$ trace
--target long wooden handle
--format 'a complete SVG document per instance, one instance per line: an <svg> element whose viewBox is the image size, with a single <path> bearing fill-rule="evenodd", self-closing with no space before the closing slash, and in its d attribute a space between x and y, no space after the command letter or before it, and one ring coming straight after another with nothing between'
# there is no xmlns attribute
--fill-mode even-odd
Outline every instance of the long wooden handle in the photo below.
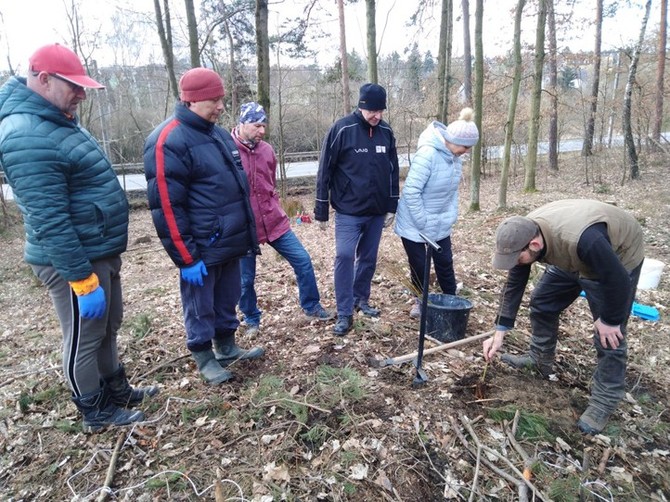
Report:
<svg viewBox="0 0 670 502"><path fill-rule="evenodd" d="M495 329L487 332L473 336L464 338L453 342L451 342L424 350L423 353L425 355L468 344L470 343L492 335L495 333ZM413 359L418 356L418 351L417 351L401 356L386 359L381 362L381 367L402 363Z"/></svg>

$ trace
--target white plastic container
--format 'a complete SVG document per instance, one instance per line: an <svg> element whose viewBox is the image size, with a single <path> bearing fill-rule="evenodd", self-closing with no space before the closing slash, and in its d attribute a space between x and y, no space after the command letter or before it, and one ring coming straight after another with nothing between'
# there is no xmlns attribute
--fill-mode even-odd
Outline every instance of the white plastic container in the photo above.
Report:
<svg viewBox="0 0 670 502"><path fill-rule="evenodd" d="M656 289L660 281L661 275L665 264L657 259L645 258L643 263L637 288L643 290Z"/></svg>

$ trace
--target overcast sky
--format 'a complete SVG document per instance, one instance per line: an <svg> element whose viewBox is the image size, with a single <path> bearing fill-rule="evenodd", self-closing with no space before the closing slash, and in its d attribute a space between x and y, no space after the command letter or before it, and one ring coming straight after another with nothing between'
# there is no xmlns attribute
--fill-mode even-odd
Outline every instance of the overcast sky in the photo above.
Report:
<svg viewBox="0 0 670 502"><path fill-rule="evenodd" d="M63 0L0 0L0 69L7 69L8 53L14 68L24 75L27 59L34 50L44 44L55 42L67 43L69 30L64 4ZM382 55L397 51L402 55L405 47L416 41L421 51L431 50L435 57L438 51L439 28L435 19L426 18L423 34L418 35L417 27L408 27L407 23L416 2L408 0L377 0L377 38L379 51ZM485 3L484 39L486 56L506 52L511 44L513 32L513 10L517 0L498 0ZM137 12L145 12L147 21L153 18L153 0L84 0L81 4L86 29L92 32L98 29L109 31L112 17L117 6ZM631 8L621 10L616 19L605 19L603 51L634 43L638 35L643 11L644 0L633 0ZM594 31L590 23L582 24L583 19L589 20L595 17L594 0L580 0L579 14L570 23L572 29L559 44L575 50L593 50ZM338 54L339 46L336 1L322 0L324 11L314 13L321 21L318 25L332 36L328 41L320 42L318 60L320 64L332 64ZM101 65L130 61L144 63L161 60L160 46L154 27L147 23L139 52L118 60L121 56L110 51L100 51L95 55ZM348 51L355 49L361 56L366 56L365 29L365 2L359 1L357 5L345 6ZM295 0L274 1L270 0L270 24L276 26L286 14L300 15L299 2ZM454 55L462 54L462 22L460 16L460 2L454 2L457 19L454 24ZM529 15L533 7L527 7L522 28L525 40L531 45L534 40L535 19ZM656 32L658 28L658 2L654 2L646 33ZM171 6L176 16L184 3L180 0L172 0ZM471 2L471 34L474 35L474 2Z"/></svg>

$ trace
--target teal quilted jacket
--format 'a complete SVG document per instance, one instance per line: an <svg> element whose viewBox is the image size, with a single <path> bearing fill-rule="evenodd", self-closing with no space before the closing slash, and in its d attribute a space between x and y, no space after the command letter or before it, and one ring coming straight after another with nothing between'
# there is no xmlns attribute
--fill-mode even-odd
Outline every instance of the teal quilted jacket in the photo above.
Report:
<svg viewBox="0 0 670 502"><path fill-rule="evenodd" d="M91 261L119 255L126 249L128 226L128 202L108 159L94 138L74 119L68 117L42 97L28 88L24 78L12 77L0 89L0 161L23 216L26 238L24 257L29 264L53 266L65 280L74 281L88 277L92 271Z"/></svg>

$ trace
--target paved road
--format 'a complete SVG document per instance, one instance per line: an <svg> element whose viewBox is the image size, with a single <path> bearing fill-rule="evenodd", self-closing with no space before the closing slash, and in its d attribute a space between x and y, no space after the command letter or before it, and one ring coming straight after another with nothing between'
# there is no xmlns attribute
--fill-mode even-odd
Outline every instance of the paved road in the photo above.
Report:
<svg viewBox="0 0 670 502"><path fill-rule="evenodd" d="M310 176L316 175L318 164L315 160L310 162L299 162L287 164L287 177L292 178ZM116 176L126 192L139 191L146 191L146 181L143 174L129 174ZM2 184L2 190L5 200L13 200L13 194L10 185Z"/></svg>
<svg viewBox="0 0 670 502"><path fill-rule="evenodd" d="M301 162L287 163L287 177L290 178L310 176L315 176L318 168L318 162L314 161ZM120 182L125 191L141 191L146 190L146 182L143 174L118 175ZM561 152L581 151L583 141L580 139L574 139L561 142L560 147ZM502 157L503 150L503 146L494 146L488 148L488 159L498 159ZM13 197L10 186L3 184L2 189L5 200L12 200ZM538 153L543 154L548 153L548 142L540 142L538 146ZM408 159L407 155L401 155L399 160L401 166L408 165ZM613 143L618 146L622 144L622 137L617 137L613 139ZM525 153L525 144L521 149L521 154Z"/></svg>

